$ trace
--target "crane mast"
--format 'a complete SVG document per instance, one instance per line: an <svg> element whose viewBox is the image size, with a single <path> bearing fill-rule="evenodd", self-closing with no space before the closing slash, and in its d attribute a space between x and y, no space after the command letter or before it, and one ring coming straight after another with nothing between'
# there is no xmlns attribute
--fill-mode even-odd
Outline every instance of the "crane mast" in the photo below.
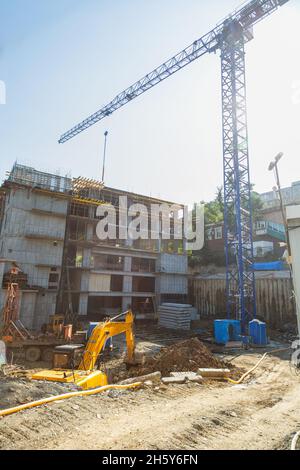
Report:
<svg viewBox="0 0 300 470"><path fill-rule="evenodd" d="M241 319L243 333L246 334L246 326L256 315L255 277L252 269L253 257L252 217L251 202L251 189L249 167L246 98L245 67L245 43L243 31L239 24L234 22L225 27L221 49L222 98L223 114L223 155L224 177L224 231L226 264L227 268L226 279L227 316Z"/></svg>
<svg viewBox="0 0 300 470"><path fill-rule="evenodd" d="M119 94L109 103L61 136L58 143L64 143L103 119L166 79L189 64L207 53L211 53L220 50L221 55L223 129L224 202L224 231L226 259L226 273L227 313L228 317L234 316L241 320L243 333L247 332L247 323L256 315L255 278L252 270L253 256L253 233L249 163L246 94L245 63L245 44L253 38L253 26L270 15L290 0L251 0L232 13L218 24L215 28Z"/></svg>

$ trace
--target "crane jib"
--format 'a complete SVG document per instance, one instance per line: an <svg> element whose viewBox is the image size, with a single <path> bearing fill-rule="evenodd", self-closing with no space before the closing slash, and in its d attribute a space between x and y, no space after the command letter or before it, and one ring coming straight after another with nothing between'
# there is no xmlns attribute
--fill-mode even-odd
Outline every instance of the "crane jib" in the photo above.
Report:
<svg viewBox="0 0 300 470"><path fill-rule="evenodd" d="M251 28L257 23L272 13L290 0L251 0L226 18L212 30L201 38L151 72L118 95L107 105L62 135L59 140L59 143L64 143L103 119L109 116L115 111L166 79L192 62L207 53L215 52L221 48L222 39L224 32L230 23L234 22L239 24L243 31L245 42L252 39Z"/></svg>

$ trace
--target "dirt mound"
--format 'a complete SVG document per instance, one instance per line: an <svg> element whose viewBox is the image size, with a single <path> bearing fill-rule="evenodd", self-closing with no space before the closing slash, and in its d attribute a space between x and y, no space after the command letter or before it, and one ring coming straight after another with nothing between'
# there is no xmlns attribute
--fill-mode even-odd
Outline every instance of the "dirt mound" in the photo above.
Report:
<svg viewBox="0 0 300 470"><path fill-rule="evenodd" d="M196 338L185 340L168 347L164 348L153 358L147 358L146 364L142 367L131 371L132 376L136 375L140 375L156 371L160 371L164 377L170 374L170 372L183 371L197 371L199 367L206 368L222 368L227 367L227 364L215 357L205 345L201 341Z"/></svg>
<svg viewBox="0 0 300 470"><path fill-rule="evenodd" d="M162 349L160 353L154 358L154 368L161 371L163 375L169 374L170 372L181 371L197 371L199 367L208 368L221 368L225 366L225 364L216 358L203 343L196 338L192 338L178 343L169 347Z"/></svg>

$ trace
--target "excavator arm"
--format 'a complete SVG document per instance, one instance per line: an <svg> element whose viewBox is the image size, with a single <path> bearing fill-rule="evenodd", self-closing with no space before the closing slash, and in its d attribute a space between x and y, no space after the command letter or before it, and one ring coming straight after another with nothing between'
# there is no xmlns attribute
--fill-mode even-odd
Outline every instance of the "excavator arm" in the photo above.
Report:
<svg viewBox="0 0 300 470"><path fill-rule="evenodd" d="M126 338L128 361L129 363L133 361L135 346L133 329L134 319L132 311L127 311L124 322L114 322L109 320L100 324L94 329L83 354L82 360L79 366L79 370L92 371L94 370L99 355L103 349L107 340L112 337L126 332Z"/></svg>

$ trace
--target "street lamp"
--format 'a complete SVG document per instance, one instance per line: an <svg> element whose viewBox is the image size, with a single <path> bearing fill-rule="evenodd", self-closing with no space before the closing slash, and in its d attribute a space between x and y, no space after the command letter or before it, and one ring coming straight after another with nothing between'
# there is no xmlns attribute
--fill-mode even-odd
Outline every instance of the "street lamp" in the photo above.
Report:
<svg viewBox="0 0 300 470"><path fill-rule="evenodd" d="M272 162L270 164L268 169L270 170L268 171L272 171L275 167L276 168L278 172L277 165L280 160L281 160L284 155L283 152L281 152L274 158L276 159Z"/></svg>
<svg viewBox="0 0 300 470"><path fill-rule="evenodd" d="M104 134L104 144L103 161L102 178L102 183L104 183L105 171L106 156L107 144L107 140L108 132L107 130Z"/></svg>
<svg viewBox="0 0 300 470"><path fill-rule="evenodd" d="M271 171L275 170L274 171L277 187L278 192L279 196L281 211L284 225L286 234L287 242L288 254L290 258L291 256L291 251L289 237L288 226L284 206L282 194L280 181L278 168L278 164L284 155L281 151L269 165L268 170Z"/></svg>

